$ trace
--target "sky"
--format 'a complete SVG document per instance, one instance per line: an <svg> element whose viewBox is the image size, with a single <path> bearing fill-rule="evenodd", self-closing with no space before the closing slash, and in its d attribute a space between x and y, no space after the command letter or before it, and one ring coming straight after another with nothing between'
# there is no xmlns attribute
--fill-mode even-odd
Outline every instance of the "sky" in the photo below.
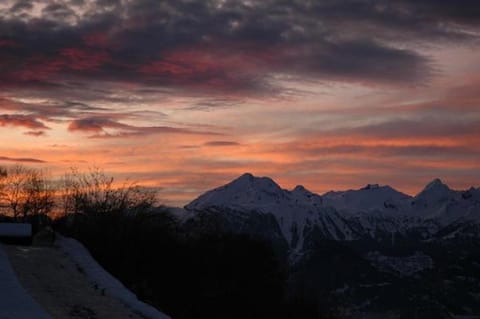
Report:
<svg viewBox="0 0 480 319"><path fill-rule="evenodd" d="M285 189L300 184L317 193L361 187L368 183L387 184L409 194L416 194L431 180L438 177L454 188L463 189L480 183L480 3L475 0L343 0L265 0L259 1L197 0L1 0L0 5L0 165L22 164L45 169L58 177L70 168L99 167L121 180L126 178L159 189L161 202L181 206L209 189L223 184L246 172L273 178Z"/></svg>

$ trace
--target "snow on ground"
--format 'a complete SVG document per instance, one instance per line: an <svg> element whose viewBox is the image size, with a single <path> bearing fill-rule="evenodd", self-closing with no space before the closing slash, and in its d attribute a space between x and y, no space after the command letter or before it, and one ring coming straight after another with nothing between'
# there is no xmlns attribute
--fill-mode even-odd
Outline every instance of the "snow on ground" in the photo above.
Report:
<svg viewBox="0 0 480 319"><path fill-rule="evenodd" d="M111 275L96 262L85 247L80 243L72 238L68 238L58 235L56 245L74 261L85 273L95 286L97 286L107 295L115 298L119 300L129 308L138 313L150 319L168 319L170 318L153 307L140 301L140 300L119 281Z"/></svg>
<svg viewBox="0 0 480 319"><path fill-rule="evenodd" d="M7 255L20 283L24 288L43 308L54 319L148 319L147 317L128 307L118 299L107 294L97 285L92 282L82 267L75 263L72 258L57 247L13 246L5 244L4 249ZM31 316L26 319L39 319L35 316ZM4 290L1 282L0 282L0 291ZM19 319L16 317L7 319ZM0 314L0 319L4 318Z"/></svg>
<svg viewBox="0 0 480 319"><path fill-rule="evenodd" d="M0 243L0 319L52 319L45 311L27 292L22 286L18 280L16 274L12 268L7 255L4 250L2 245Z"/></svg>

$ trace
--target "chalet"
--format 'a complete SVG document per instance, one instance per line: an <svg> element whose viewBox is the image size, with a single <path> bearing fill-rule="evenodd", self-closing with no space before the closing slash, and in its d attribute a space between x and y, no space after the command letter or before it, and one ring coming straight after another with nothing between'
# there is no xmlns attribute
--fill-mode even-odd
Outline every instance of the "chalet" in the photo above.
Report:
<svg viewBox="0 0 480 319"><path fill-rule="evenodd" d="M8 244L29 245L32 243L32 225L28 223L12 223L0 222L0 242Z"/></svg>

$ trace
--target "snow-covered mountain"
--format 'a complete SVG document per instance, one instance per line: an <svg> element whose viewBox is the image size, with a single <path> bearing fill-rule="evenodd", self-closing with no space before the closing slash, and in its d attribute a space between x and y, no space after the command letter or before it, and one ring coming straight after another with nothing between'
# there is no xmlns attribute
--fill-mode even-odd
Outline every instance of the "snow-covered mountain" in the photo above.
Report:
<svg viewBox="0 0 480 319"><path fill-rule="evenodd" d="M256 177L247 173L225 185L207 192L184 207L188 211L200 213L211 212L225 213L231 219L245 214L249 217L260 215L265 215L273 217L277 224L290 249L297 250L302 248L307 234L315 229L324 238L336 240L348 240L355 239L355 235L345 219L334 208L322 206L322 198L300 186L291 191L285 190L268 177ZM239 224L237 228L247 232L243 225Z"/></svg>
<svg viewBox="0 0 480 319"><path fill-rule="evenodd" d="M480 313L479 271L480 207L480 188L472 188L462 191L452 189L439 179L434 180L415 196L406 195L389 186L370 184L360 189L330 192L319 196L300 185L291 190L283 189L270 178L244 174L226 185L210 190L185 206L184 211L176 210L177 215L181 215L185 231L189 235L220 232L243 234L268 241L289 270L290 290L320 300L319 296L334 295L339 301L339 312L347 309L345 318L379 317L402 317L411 306L413 300L421 300L422 318L452 318L452 311L468 315ZM447 297L453 306L447 309L444 305ZM406 301L404 295L414 296Z"/></svg>
<svg viewBox="0 0 480 319"><path fill-rule="evenodd" d="M346 241L366 239L389 240L393 236L411 236L422 239L434 238L439 236L447 238L453 234L462 234L463 230L472 229L473 225L480 225L480 189L472 188L467 191L457 191L451 189L439 179L432 180L418 195L412 197L398 191L389 186L381 186L377 184L370 184L363 188L356 190L329 192L321 196L309 191L304 186L297 186L292 191L283 189L271 179L267 177L257 177L247 173L229 183L207 192L185 206L190 220L201 219L218 222L221 218L221 224L230 231L260 235L266 238L283 238L290 252L299 252L307 249L312 242L319 239Z"/></svg>
<svg viewBox="0 0 480 319"><path fill-rule="evenodd" d="M334 207L341 212L345 214L352 214L376 210L393 209L393 211L398 210L397 204L410 198L411 197L394 189L389 186L381 186L377 184L368 184L368 185L358 190L338 191L332 191L322 195L325 205Z"/></svg>

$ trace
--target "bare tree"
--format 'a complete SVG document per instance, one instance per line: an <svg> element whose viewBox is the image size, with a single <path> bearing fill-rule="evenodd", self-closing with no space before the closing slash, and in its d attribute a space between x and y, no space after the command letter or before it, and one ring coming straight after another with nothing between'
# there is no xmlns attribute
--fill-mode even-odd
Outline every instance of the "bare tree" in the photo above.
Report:
<svg viewBox="0 0 480 319"><path fill-rule="evenodd" d="M42 214L47 215L51 212L55 204L55 195L56 191L51 180L47 179L44 172L39 170L29 170L24 185L23 190L25 194L25 200L22 206L22 213L24 218L29 215L38 215Z"/></svg>
<svg viewBox="0 0 480 319"><path fill-rule="evenodd" d="M76 169L72 169L61 181L54 181L48 177L45 171L17 165L5 170L0 167L0 208L7 214L17 219L21 217L25 218L34 215L49 215L54 209L57 203L61 205L60 209L64 214L71 213L96 214L122 212L134 212L145 211L156 203L156 192L140 186L134 182L116 183L113 177L107 176L102 170L94 168L85 173L80 172ZM59 196L57 196L57 187Z"/></svg>
<svg viewBox="0 0 480 319"><path fill-rule="evenodd" d="M0 178L1 182L0 193L0 200L4 209L6 209L7 213L17 219L21 216L24 218L30 215L42 214L46 214L50 213L54 206L55 190L51 181L47 179L44 171L28 168L20 165L16 165L6 170L1 170Z"/></svg>
<svg viewBox="0 0 480 319"><path fill-rule="evenodd" d="M25 201L25 195L24 188L26 181L28 171L25 167L20 165L17 165L7 170L4 180L2 196L2 200L12 216L16 219L19 217L22 211L22 206Z"/></svg>
<svg viewBox="0 0 480 319"><path fill-rule="evenodd" d="M7 180L7 169L3 167L0 167L0 213L3 213L5 209L9 208L8 207L8 204L5 199L6 194L5 191Z"/></svg>
<svg viewBox="0 0 480 319"><path fill-rule="evenodd" d="M93 168L87 173L80 172L76 169L72 169L70 173L65 175L62 185L62 204L65 214L72 213L95 214L123 212L130 212L134 211L145 210L154 205L156 201L156 193L140 186L134 182L125 182L119 185L115 181L113 177L107 176L101 169Z"/></svg>

